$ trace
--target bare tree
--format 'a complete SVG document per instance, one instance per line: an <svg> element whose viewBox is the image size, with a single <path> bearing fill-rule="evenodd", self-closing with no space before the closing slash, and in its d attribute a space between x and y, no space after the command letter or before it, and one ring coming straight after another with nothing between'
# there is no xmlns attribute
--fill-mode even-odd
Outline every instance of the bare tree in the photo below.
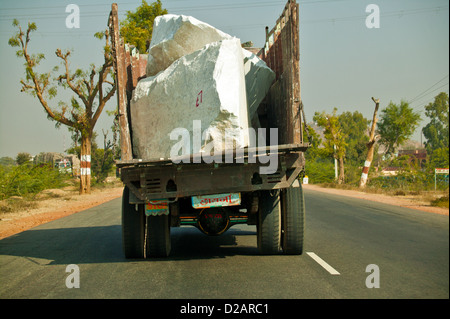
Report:
<svg viewBox="0 0 450 319"><path fill-rule="evenodd" d="M25 33L15 18L13 25L18 28L18 32L8 42L10 46L21 48L15 53L19 57L23 57L25 61L25 69L26 79L19 82L23 85L21 91L31 94L38 99L50 119L56 121L57 126L63 124L81 133L81 169L80 194L90 193L90 185L91 177L90 173L91 141L96 123L107 102L115 93L114 75L112 71L113 63L109 41L109 31L95 33L95 37L105 40L104 53L104 64L97 69L93 64L88 71L77 70L73 73L69 67L69 58L71 51L56 50L55 54L62 61L63 72L52 79L52 72L37 74L36 68L44 57L44 54L30 54L29 49L30 36L32 32L37 30L36 23L29 23ZM69 89L76 95L71 98L70 105L60 100L54 107L50 105L49 101L57 95L57 86ZM53 72L58 72L59 68L55 67Z"/></svg>

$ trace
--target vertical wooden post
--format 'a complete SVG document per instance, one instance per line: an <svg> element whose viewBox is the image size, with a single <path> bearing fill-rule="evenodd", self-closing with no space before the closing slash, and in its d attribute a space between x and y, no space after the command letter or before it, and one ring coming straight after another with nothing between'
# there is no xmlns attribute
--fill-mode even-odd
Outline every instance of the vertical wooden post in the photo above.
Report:
<svg viewBox="0 0 450 319"><path fill-rule="evenodd" d="M437 181L436 172L436 168L435 170L434 178L435 186L435 191L437 191Z"/></svg>
<svg viewBox="0 0 450 319"><path fill-rule="evenodd" d="M291 113L293 124L293 133L292 141L297 144L301 144L303 139L302 134L302 128L300 106L301 108L300 75L300 66L299 62L300 58L299 45L299 5L294 1L290 1L291 23L291 41L292 77L292 106Z"/></svg>
<svg viewBox="0 0 450 319"><path fill-rule="evenodd" d="M367 182L368 174L373 158L375 142L375 132L377 120L377 113L379 106L379 104L380 100L372 97L372 99L375 103L375 109L373 117L372 125L369 138L369 141L367 145L368 149L368 153L366 159L361 176L359 187L361 188L365 188Z"/></svg>
<svg viewBox="0 0 450 319"><path fill-rule="evenodd" d="M109 23L114 60L114 66L116 78L116 91L118 99L118 109L121 145L121 161L132 160L132 155L130 131L129 125L127 108L126 81L127 78L125 60L125 50L124 45L121 41L119 32L118 11L117 3L113 3Z"/></svg>

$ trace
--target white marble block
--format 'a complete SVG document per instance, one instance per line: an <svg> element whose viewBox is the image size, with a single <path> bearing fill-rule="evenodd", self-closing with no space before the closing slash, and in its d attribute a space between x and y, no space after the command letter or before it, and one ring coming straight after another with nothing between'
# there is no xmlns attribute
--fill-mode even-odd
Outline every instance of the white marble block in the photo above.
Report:
<svg viewBox="0 0 450 319"><path fill-rule="evenodd" d="M153 29L152 40L150 45L146 72L148 76L153 76L169 67L173 62L183 56L194 52L202 48L206 45L214 42L226 39L231 39L232 37L208 24L198 20L190 16L168 14L155 18ZM244 59L244 68L249 116L252 123L257 123L256 110L266 95L275 78L275 74L266 64L254 54L242 48Z"/></svg>
<svg viewBox="0 0 450 319"><path fill-rule="evenodd" d="M148 76L153 76L170 66L173 62L183 56L194 52L202 48L206 45L215 42L226 39L231 39L231 36L213 27L190 16L167 14L155 18L153 28L152 39L150 45L146 72Z"/></svg>
<svg viewBox="0 0 450 319"><path fill-rule="evenodd" d="M212 145L215 150L249 146L247 133L249 122L247 107L247 98L244 73L243 53L239 39L233 38L208 44L190 54L180 57L168 67L155 75L140 80L134 92L130 104L133 145L134 154L140 159L158 159L171 157L171 151L181 139L181 135L176 139L171 139L171 135L176 138L177 132L189 132L190 140L183 151L193 155L203 149L210 149ZM199 132L209 132L198 139ZM224 144L226 137L228 133L228 145ZM195 130L201 120L201 127Z"/></svg>
<svg viewBox="0 0 450 319"><path fill-rule="evenodd" d="M257 109L268 93L271 86L275 79L275 74L266 64L266 63L250 51L243 49L244 61L244 68L246 87L247 100L249 117L252 123L259 123L257 116Z"/></svg>

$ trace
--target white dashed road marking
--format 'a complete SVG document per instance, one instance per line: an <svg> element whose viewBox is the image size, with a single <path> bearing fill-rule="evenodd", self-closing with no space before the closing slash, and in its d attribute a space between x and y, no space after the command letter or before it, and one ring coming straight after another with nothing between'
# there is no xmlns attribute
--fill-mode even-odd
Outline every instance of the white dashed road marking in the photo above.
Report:
<svg viewBox="0 0 450 319"><path fill-rule="evenodd" d="M332 275L340 275L340 273L322 259L319 256L312 252L307 252L308 255L313 259L326 270Z"/></svg>

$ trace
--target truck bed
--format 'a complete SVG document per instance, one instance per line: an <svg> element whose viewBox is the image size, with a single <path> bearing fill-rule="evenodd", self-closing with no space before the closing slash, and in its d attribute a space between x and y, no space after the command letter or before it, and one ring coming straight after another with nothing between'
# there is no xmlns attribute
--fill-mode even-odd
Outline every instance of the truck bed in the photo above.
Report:
<svg viewBox="0 0 450 319"><path fill-rule="evenodd" d="M260 174L260 167L268 164L262 164L257 161L249 162L248 152L264 150L270 152L269 147L263 148L246 149L244 158L235 157L236 162L226 164L223 156L221 162L217 160L209 164L204 162L198 163L193 163L194 155L190 156L190 163L183 163L175 164L169 159L145 160L135 160L117 162L117 166L121 169L121 176L123 181L141 202L164 198L177 198L227 192L249 192L261 190L286 188L290 186L298 176L304 166L304 160L301 152L305 150L308 145L280 145L277 151L271 154L277 157L278 169L274 174Z"/></svg>
<svg viewBox="0 0 450 319"><path fill-rule="evenodd" d="M281 154L293 152L305 152L309 146L308 142L303 144L291 144L277 145L276 148L269 146L261 147L245 148L240 151L232 150L225 150L211 157L218 162L217 158L222 160L219 162L225 163L226 158L232 157L234 163L244 163L248 164L250 154L258 154L262 155L273 154ZM158 166L175 165L181 165L179 164L175 164L171 158L156 158L154 159L140 159L122 160L116 161L116 165L118 168L131 167ZM204 156L201 152L197 154L191 154L187 156L182 156L177 158L182 162L194 163L194 159Z"/></svg>
<svg viewBox="0 0 450 319"><path fill-rule="evenodd" d="M123 181L137 200L144 202L154 199L171 198L236 191L245 192L289 187L304 168L304 153L309 145L303 142L302 128L303 110L300 98L298 16L298 5L295 0L289 0L275 26L271 31L266 26L266 44L257 54L276 74L276 80L265 99L258 109L258 113L262 128L268 131L272 128L278 128L278 143L274 152L271 146L219 153L212 164L202 162L197 164L194 160L201 154L195 154L185 157L183 162L176 164L169 158L141 159L132 156L132 125L129 115L129 106L132 93L139 79L145 77L146 55L140 55L131 47L125 44L119 36L117 5L113 4L109 22L112 48L115 58L114 66L117 77L117 91L121 142L122 160L116 163ZM274 174L260 174L260 168L268 165L248 160L255 154L270 154L277 156L278 166ZM229 164L230 156L234 160Z"/></svg>

